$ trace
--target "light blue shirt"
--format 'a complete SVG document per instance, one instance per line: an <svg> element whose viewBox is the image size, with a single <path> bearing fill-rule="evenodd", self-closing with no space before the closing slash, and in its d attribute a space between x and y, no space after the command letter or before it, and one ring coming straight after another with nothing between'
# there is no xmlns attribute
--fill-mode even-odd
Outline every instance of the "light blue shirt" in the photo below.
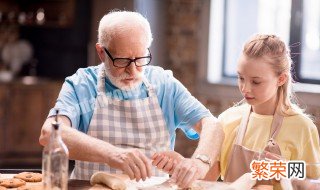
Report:
<svg viewBox="0 0 320 190"><path fill-rule="evenodd" d="M144 66L144 74L146 78L154 88L166 123L167 125L171 140L171 148L174 148L175 136L175 130L180 127L190 139L197 139L199 136L192 128L199 120L205 117L212 117L211 113L194 97L190 93L173 75L171 71L162 69L161 67L153 66ZM67 116L70 120L73 128L86 133L88 130L95 106L95 101L97 94L98 69L104 64L80 69L73 75L66 78L54 108L50 110L49 116L55 115L55 109L59 109L59 114ZM105 87L107 95L113 98L117 98L123 100L142 98L147 97L147 87L143 84L131 91L123 91L114 86L109 79L106 79Z"/></svg>

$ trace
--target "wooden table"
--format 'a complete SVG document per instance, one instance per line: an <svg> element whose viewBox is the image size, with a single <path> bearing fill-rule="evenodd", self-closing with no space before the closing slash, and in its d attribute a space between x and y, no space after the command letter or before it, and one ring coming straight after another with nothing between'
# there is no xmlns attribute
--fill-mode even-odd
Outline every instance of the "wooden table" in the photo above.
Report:
<svg viewBox="0 0 320 190"><path fill-rule="evenodd" d="M83 180L69 180L68 185L68 190L103 190L109 190L111 189L104 186L100 185L91 186L89 181ZM13 176L16 174L0 174L0 179L13 178ZM41 186L42 182L38 182L34 183L27 182L26 186ZM11 188L8 190L15 190L18 188Z"/></svg>
<svg viewBox="0 0 320 190"><path fill-rule="evenodd" d="M159 177L153 177L143 182L144 181L137 182L132 180L128 180L128 178L124 179L122 174L118 176L123 179L127 185L127 190L147 189L150 186L161 184L167 180L167 178ZM111 189L107 187L99 184L92 186L89 181L85 180L76 180L70 179L68 183L68 190L109 190ZM11 174L6 174L2 173L1 175L0 173L0 179L14 178L13 177L17 174L9 173ZM32 187L30 186L35 186L40 187L42 184L42 182L30 183L32 182L27 182L27 186ZM10 188L10 190L15 190L18 188Z"/></svg>
<svg viewBox="0 0 320 190"><path fill-rule="evenodd" d="M159 177L151 177L145 181L141 181L137 182L132 180L127 180L129 179L124 180L127 186L127 190L174 190L178 188L176 187L169 186L168 183L163 183L169 178ZM69 180L68 185L68 190L111 190L108 187L101 185L98 184L94 186L91 186L89 181L83 180ZM221 184L221 183L216 182L212 182L202 181L199 180L194 183L196 188L201 190L204 189L211 189L218 190ZM6 174L2 173L0 176L0 179L13 178L14 175L11 171L10 174ZM41 186L41 182L33 183L29 183L28 181L27 186ZM15 190L18 188L10 188L10 190ZM123 174L121 177L121 175L118 177L122 178Z"/></svg>

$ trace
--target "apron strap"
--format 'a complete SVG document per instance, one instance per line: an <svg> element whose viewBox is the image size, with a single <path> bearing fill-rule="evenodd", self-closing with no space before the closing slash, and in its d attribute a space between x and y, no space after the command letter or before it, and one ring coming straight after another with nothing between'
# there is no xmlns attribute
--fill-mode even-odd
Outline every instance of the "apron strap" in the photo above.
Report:
<svg viewBox="0 0 320 190"><path fill-rule="evenodd" d="M282 124L284 117L284 116L280 114L280 102L283 98L283 86L279 87L279 97L277 105L276 110L273 117L271 129L270 134L270 139L275 139L275 138L278 134L282 125Z"/></svg>
<svg viewBox="0 0 320 190"><path fill-rule="evenodd" d="M268 141L266 146L264 150L280 156L282 155L281 152L280 148L278 144L275 140L275 139L279 132L280 131L283 120L284 117L276 112L274 115L271 128L270 135L270 139Z"/></svg>
<svg viewBox="0 0 320 190"><path fill-rule="evenodd" d="M270 134L270 138L273 138L274 139L278 134L281 128L283 120L284 117L281 115L277 113L275 113L273 118Z"/></svg>
<svg viewBox="0 0 320 190"><path fill-rule="evenodd" d="M105 66L103 62L100 66L100 68L98 70L97 86L98 95L100 93L105 93L105 76L106 78L105 70Z"/></svg>
<svg viewBox="0 0 320 190"><path fill-rule="evenodd" d="M241 121L237 134L235 144L242 145L243 140L246 132L247 125L251 111L251 106L248 106L245 111L242 117Z"/></svg>
<svg viewBox="0 0 320 190"><path fill-rule="evenodd" d="M249 105L244 111L243 116L242 114L241 122L238 129L236 136L235 142L232 147L231 150L230 155L228 158L227 165L228 163L227 168L225 173L224 180L225 180L230 177L229 174L230 176L229 172L231 172L230 170L230 165L233 163L231 163L234 158L233 158L235 155L236 147L234 146L238 145L241 146L242 142L246 132L247 125L251 111L251 106ZM238 154L237 156L239 156Z"/></svg>
<svg viewBox="0 0 320 190"><path fill-rule="evenodd" d="M153 87L145 76L143 76L142 80L145 85L147 89L147 93L150 98L151 94L152 96L156 94L154 88Z"/></svg>

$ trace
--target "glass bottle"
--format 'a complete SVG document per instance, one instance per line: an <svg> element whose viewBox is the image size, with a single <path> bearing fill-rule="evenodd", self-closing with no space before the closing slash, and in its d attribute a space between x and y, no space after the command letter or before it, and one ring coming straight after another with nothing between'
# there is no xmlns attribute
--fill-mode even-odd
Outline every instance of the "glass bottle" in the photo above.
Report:
<svg viewBox="0 0 320 190"><path fill-rule="evenodd" d="M52 124L52 129L49 142L43 149L42 165L43 181L43 189L48 190L68 190L68 162L69 154L68 150L66 146L62 140L59 128L61 123L58 123L58 109L56 112L56 116L55 120Z"/></svg>

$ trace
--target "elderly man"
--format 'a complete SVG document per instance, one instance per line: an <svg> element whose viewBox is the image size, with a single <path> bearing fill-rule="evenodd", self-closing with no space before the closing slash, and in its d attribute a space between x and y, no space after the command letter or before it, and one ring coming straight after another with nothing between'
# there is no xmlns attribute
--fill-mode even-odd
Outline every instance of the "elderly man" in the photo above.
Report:
<svg viewBox="0 0 320 190"><path fill-rule="evenodd" d="M190 183L190 181L204 177L208 170L212 161L216 159L218 153L224 137L223 132L216 120L204 106L192 96L184 86L172 76L171 72L155 66L149 66L152 57L149 49L152 41L152 35L148 21L141 14L134 12L118 11L109 13L102 18L99 25L96 49L103 64L96 66L80 69L72 76L66 78L54 108L50 111L49 115L42 128L41 135L39 140L42 145L46 145L49 139L50 127L56 109L60 110L59 118L62 123L62 137L69 150L70 158L76 160L74 169L71 178L88 180L95 171L104 171L114 173L126 173L131 179L144 180L152 175L161 176L163 173L152 166L150 158L155 152L173 149L175 140L175 130L179 128L192 138L197 138L196 130L200 135L199 144L192 158L186 159L185 164L179 167L179 174L177 178L181 185Z"/></svg>

